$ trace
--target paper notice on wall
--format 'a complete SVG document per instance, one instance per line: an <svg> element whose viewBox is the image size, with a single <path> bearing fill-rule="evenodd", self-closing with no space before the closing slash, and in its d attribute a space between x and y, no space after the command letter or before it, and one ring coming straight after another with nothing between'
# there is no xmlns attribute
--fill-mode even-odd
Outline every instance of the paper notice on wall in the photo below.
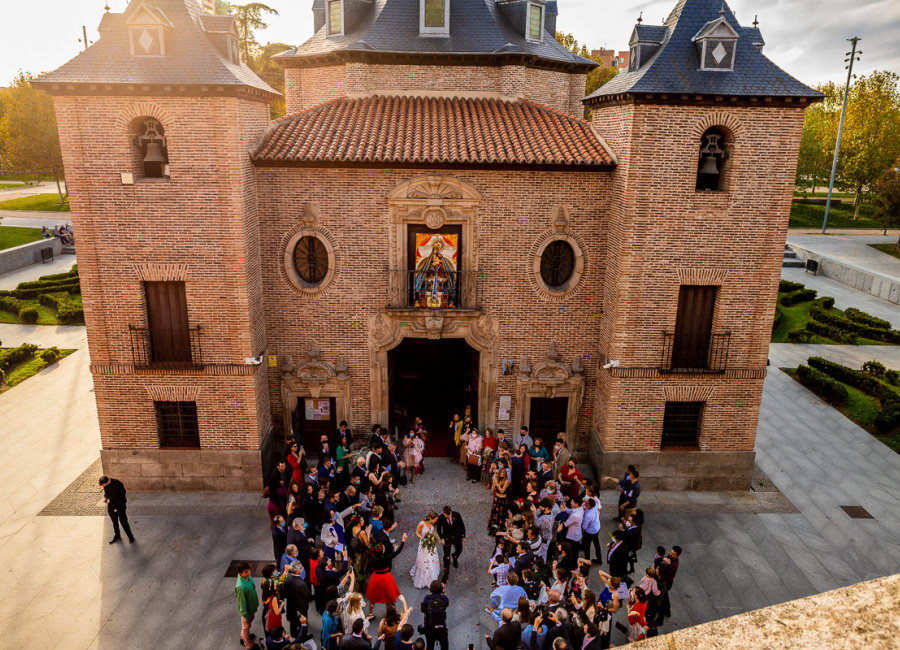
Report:
<svg viewBox="0 0 900 650"><path fill-rule="evenodd" d="M510 419L511 401L511 395L504 395L500 397L500 403L498 416L498 420L503 421L507 421Z"/></svg>
<svg viewBox="0 0 900 650"><path fill-rule="evenodd" d="M330 399L319 399L305 398L305 419L309 421L326 421L331 419L330 403Z"/></svg>

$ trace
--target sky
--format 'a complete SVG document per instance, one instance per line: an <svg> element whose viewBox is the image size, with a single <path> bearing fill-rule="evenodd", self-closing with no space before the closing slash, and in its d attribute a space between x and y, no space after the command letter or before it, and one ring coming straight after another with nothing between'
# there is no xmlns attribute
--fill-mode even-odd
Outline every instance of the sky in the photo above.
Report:
<svg viewBox="0 0 900 650"><path fill-rule="evenodd" d="M731 0L729 4L742 24L749 25L757 14L766 45L765 54L788 72L807 84L845 80L844 55L849 49L847 38L860 36L863 55L853 72L862 74L885 69L900 73L900 0ZM97 38L96 28L103 12L104 0L42 0L33 5L19 0L0 0L0 86L7 85L19 70L35 73L52 70L76 55L81 47L82 25L87 27L89 41ZM599 0L559 0L558 30L572 34L591 49L603 47L624 51L638 15L643 12L644 24L661 24L677 0L626 0L619 2ZM312 0L263 0L280 13L270 19L270 27L258 35L260 42L281 42L293 45L302 44L312 33ZM126 6L126 0L108 0L112 12L122 12Z"/></svg>

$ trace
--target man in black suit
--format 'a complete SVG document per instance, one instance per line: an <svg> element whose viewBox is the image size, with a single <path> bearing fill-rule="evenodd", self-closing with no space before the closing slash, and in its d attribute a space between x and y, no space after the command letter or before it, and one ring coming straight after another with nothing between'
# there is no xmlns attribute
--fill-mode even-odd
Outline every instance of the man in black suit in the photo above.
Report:
<svg viewBox="0 0 900 650"><path fill-rule="evenodd" d="M608 544L607 559L610 575L626 581L629 552L624 533L620 529L613 532L614 541Z"/></svg>
<svg viewBox="0 0 900 650"><path fill-rule="evenodd" d="M532 568L534 561L534 555L527 542L520 542L517 547L517 555L512 569L521 579L523 570Z"/></svg>
<svg viewBox="0 0 900 650"><path fill-rule="evenodd" d="M554 480L552 467L549 462L542 462L541 470L538 474L537 481L539 489L543 490L546 486L548 482Z"/></svg>
<svg viewBox="0 0 900 650"><path fill-rule="evenodd" d="M314 542L312 544L306 533L307 525L303 518L299 517L293 521L292 525L288 531L287 540L287 545L294 545L298 550L297 557L305 570L305 578L308 584L310 580L310 558Z"/></svg>
<svg viewBox="0 0 900 650"><path fill-rule="evenodd" d="M108 515L112 521L114 532L114 538L108 543L112 544L121 540L120 527L120 523L126 534L130 543L134 543L135 539L131 531L126 512L126 490L122 482L116 479L111 479L105 476L101 476L99 480L99 485L103 487L104 493L104 500L107 505Z"/></svg>
<svg viewBox="0 0 900 650"><path fill-rule="evenodd" d="M454 567L458 567L458 558L462 552L466 534L465 525L461 516L458 512L452 510L448 504L443 509L443 514L438 519L436 527L440 542L443 547L443 574L441 581L446 584L449 578L449 572L451 557Z"/></svg>
<svg viewBox="0 0 900 650"><path fill-rule="evenodd" d="M570 648L572 635L573 626L568 620L568 614L562 606L554 610L549 610L545 617L548 619L548 628L543 645L543 650L549 650L556 647L564 642L566 647Z"/></svg>
<svg viewBox="0 0 900 650"><path fill-rule="evenodd" d="M300 575L303 567L299 561L295 561L290 566L290 572L285 578L282 588L282 594L286 602L286 614L290 624L291 637L297 638L301 627L301 617L307 617L311 595L309 587Z"/></svg>
<svg viewBox="0 0 900 650"><path fill-rule="evenodd" d="M273 549L276 565L280 562L288 544L287 537L288 533L284 517L277 515L273 521L272 535L273 541Z"/></svg>
<svg viewBox="0 0 900 650"><path fill-rule="evenodd" d="M372 648L370 640L371 636L363 634L364 622L363 618L358 618L353 622L352 629L352 634L348 636L344 636L341 640L340 647L344 650L369 650Z"/></svg>
<svg viewBox="0 0 900 650"><path fill-rule="evenodd" d="M521 636L522 628L520 622L512 620L513 616L513 609L506 608L501 611L501 626L494 632L493 636L485 635L485 639L490 650L517 650Z"/></svg>

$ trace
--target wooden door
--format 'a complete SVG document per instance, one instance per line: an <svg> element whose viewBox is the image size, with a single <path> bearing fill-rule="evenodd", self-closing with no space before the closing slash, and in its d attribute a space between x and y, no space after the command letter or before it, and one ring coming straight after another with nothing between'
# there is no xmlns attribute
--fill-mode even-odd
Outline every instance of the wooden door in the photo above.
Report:
<svg viewBox="0 0 900 650"><path fill-rule="evenodd" d="M682 286L680 289L674 341L673 340L671 368L708 368L708 362L717 290L717 286Z"/></svg>
<svg viewBox="0 0 900 650"><path fill-rule="evenodd" d="M189 326L184 282L145 282L149 334L151 349L151 359L155 362L192 362Z"/></svg>
<svg viewBox="0 0 900 650"><path fill-rule="evenodd" d="M298 442L304 446L308 456L316 457L319 451L321 436L326 434L331 442L337 427L335 397L314 398L308 397L299 397L297 406L299 426Z"/></svg>
<svg viewBox="0 0 900 650"><path fill-rule="evenodd" d="M551 450L559 433L566 433L568 398L540 398L532 397L530 403L529 432L533 439L537 437L542 438L545 447Z"/></svg>

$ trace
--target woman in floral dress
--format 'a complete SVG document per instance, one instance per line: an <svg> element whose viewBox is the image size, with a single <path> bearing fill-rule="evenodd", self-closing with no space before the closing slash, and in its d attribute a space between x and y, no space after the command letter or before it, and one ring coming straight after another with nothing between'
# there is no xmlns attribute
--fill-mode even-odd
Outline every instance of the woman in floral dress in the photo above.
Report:
<svg viewBox="0 0 900 650"><path fill-rule="evenodd" d="M497 467L497 471L493 472L492 487L494 498L490 516L489 527L489 534L493 535L497 530L503 527L506 520L509 502L508 497L508 493L510 485L506 470L504 466L505 461L501 461Z"/></svg>
<svg viewBox="0 0 900 650"><path fill-rule="evenodd" d="M405 448L404 459L406 466L406 470L410 482L414 485L418 468L423 461L425 445L424 441L420 435L411 430L407 439Z"/></svg>

